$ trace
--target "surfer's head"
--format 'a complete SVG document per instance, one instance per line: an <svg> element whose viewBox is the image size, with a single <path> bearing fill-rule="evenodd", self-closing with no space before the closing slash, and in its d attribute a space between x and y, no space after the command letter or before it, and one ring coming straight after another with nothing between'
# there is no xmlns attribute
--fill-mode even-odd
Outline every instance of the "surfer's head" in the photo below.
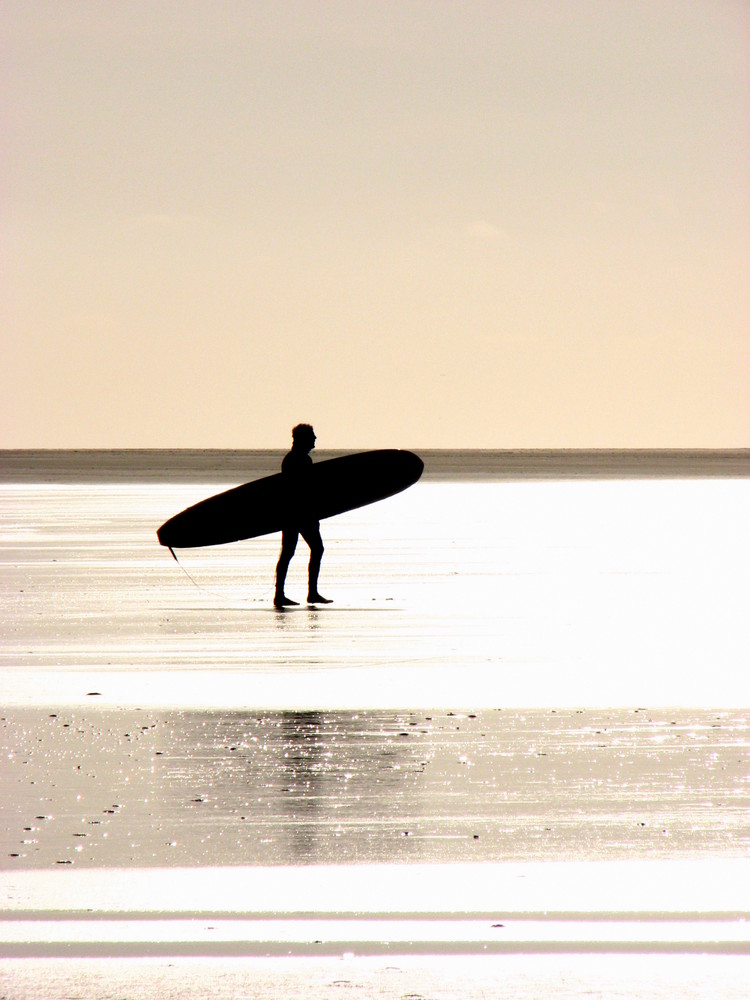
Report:
<svg viewBox="0 0 750 1000"><path fill-rule="evenodd" d="M311 450L315 447L316 437L312 426L308 424L298 424L293 428L292 433L293 442L294 446Z"/></svg>

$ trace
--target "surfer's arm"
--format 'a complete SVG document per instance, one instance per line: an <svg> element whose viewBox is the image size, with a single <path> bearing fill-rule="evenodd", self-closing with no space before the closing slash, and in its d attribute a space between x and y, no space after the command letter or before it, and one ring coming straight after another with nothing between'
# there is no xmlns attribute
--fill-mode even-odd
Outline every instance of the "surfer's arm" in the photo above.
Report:
<svg viewBox="0 0 750 1000"><path fill-rule="evenodd" d="M287 500L287 513L297 522L308 520L313 516L312 475L312 462L306 455L301 459L290 452L282 462L281 470L285 486L285 492Z"/></svg>

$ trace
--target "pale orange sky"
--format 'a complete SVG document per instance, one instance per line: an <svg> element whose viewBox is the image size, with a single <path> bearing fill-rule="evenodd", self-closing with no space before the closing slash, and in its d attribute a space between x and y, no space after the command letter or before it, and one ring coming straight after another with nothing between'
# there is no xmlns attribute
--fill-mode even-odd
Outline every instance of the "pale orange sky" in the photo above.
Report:
<svg viewBox="0 0 750 1000"><path fill-rule="evenodd" d="M748 9L744 0L570 0L266 2L0 0L3 42L3 242L1 447L285 447L294 422L314 422L321 447L737 447L750 445L750 390Z"/></svg>

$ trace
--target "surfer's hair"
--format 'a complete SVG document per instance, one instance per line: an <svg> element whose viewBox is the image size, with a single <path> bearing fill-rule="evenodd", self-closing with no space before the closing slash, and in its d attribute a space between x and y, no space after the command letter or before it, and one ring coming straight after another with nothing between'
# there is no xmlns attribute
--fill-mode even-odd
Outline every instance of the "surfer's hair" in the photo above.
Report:
<svg viewBox="0 0 750 1000"><path fill-rule="evenodd" d="M292 431L292 435L293 441L308 439L315 434L312 425L304 423L302 423L295 426Z"/></svg>

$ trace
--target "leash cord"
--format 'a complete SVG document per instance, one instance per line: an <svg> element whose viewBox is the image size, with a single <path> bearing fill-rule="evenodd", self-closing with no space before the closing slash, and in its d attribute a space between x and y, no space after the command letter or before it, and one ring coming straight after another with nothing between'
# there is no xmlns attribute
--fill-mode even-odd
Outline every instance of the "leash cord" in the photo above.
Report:
<svg viewBox="0 0 750 1000"><path fill-rule="evenodd" d="M173 548L168 546L170 553L179 567L195 587L200 591L223 600L227 600L227 595L211 590L200 584L196 580L178 558ZM264 600L270 592L270 589L263 597L258 599L244 597L230 598L233 600L248 602L260 600Z"/></svg>

